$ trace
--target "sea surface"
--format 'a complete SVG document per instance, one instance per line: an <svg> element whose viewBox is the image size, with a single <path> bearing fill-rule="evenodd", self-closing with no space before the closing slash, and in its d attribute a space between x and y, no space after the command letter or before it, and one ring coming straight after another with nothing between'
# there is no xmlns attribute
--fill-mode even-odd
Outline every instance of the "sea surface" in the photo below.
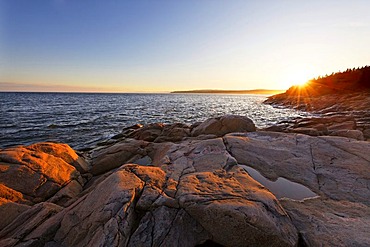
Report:
<svg viewBox="0 0 370 247"><path fill-rule="evenodd" d="M68 143L74 150L92 146L101 141L108 139L117 134L124 128L139 123L143 125L156 122L170 123L181 122L190 124L210 118L227 114L235 114L248 116L254 121L257 127L265 127L281 121L301 116L305 116L309 114L289 109L277 109L262 103L267 96L253 95L223 95L201 94L105 94L83 93L8 93L2 92L0 96L0 148L18 145L28 145L36 142L49 141Z"/></svg>

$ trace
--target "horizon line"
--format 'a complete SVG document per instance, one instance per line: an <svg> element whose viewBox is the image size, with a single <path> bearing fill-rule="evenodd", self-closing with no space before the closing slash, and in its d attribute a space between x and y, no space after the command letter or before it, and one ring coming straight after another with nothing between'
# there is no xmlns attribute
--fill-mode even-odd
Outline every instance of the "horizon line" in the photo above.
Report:
<svg viewBox="0 0 370 247"><path fill-rule="evenodd" d="M249 91L251 95L252 94L264 94L262 93L251 93L254 91L285 91L288 89L247 89L243 90L225 89L205 89L185 90L163 91L85 91L81 90L71 91L57 91L52 90L48 91L34 90L1 90L0 88L0 93L75 93L90 94L88 93L95 94L183 94L223 94L221 93L228 94L248 94Z"/></svg>

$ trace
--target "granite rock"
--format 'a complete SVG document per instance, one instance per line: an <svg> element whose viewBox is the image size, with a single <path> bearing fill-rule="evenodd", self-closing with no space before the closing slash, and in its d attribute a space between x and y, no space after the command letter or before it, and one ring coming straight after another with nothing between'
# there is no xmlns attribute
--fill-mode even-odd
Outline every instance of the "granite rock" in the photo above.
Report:
<svg viewBox="0 0 370 247"><path fill-rule="evenodd" d="M24 200L35 203L46 200L72 181L75 180L82 183L82 178L74 165L81 162L76 153L66 144L40 143L28 146L22 146L0 150L0 182L5 186L10 188L15 191L21 193Z"/></svg>
<svg viewBox="0 0 370 247"><path fill-rule="evenodd" d="M226 115L224 116L215 118L211 118L207 120L193 128L191 132L192 136L195 136L211 134L218 136L222 136L228 133L237 132L252 132L256 130L256 128L252 120L245 116L231 115Z"/></svg>
<svg viewBox="0 0 370 247"><path fill-rule="evenodd" d="M370 207L364 204L344 201L323 200L319 198L315 198L302 201L285 200L281 200L281 203L287 211L292 219L300 234L303 243L307 246L351 246L355 247L362 246L364 247L369 245L370 241Z"/></svg>
<svg viewBox="0 0 370 247"><path fill-rule="evenodd" d="M130 138L123 137L84 153L87 162L83 161L78 169L76 163L80 158L64 145L58 149L58 144L41 144L0 150L0 216L3 220L0 224L0 246L210 246L315 246L319 245L366 246L370 241L368 235L369 229L370 143L349 138L333 136L312 136L301 134L256 131L245 117L225 116L191 126L180 124L165 125L158 124L130 129ZM247 165L257 170L265 177L272 180L284 178L311 189L319 197L296 201L289 199L277 199L274 194L256 180L241 165ZM43 183L27 174L34 170L33 176L47 177L50 181ZM315 131L331 131L318 120ZM310 128L304 121L300 121L300 129ZM16 177L21 177L26 184L16 184ZM48 187L38 191L42 187L45 183Z"/></svg>
<svg viewBox="0 0 370 247"><path fill-rule="evenodd" d="M226 135L224 138L228 149L234 158L241 164L250 166L258 170L266 177L275 180L279 177L283 177L306 186L321 196L330 198L336 200L346 200L356 202L360 202L369 205L370 191L368 188L370 184L370 176L369 172L370 166L370 143L342 137L331 137L327 136L319 137L312 137L300 134L290 134L271 132L252 132L254 133L234 134Z"/></svg>

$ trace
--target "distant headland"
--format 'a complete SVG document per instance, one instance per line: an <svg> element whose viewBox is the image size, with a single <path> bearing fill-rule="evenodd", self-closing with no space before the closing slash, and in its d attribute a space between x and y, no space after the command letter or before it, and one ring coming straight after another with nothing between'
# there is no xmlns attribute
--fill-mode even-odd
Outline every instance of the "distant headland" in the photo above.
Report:
<svg viewBox="0 0 370 247"><path fill-rule="evenodd" d="M199 94L204 94L202 93L209 94L264 94L268 95L281 93L285 91L286 90L274 90L264 89L244 90L219 90L207 89L204 89L200 90L195 90L177 91L173 91L170 93L180 93Z"/></svg>

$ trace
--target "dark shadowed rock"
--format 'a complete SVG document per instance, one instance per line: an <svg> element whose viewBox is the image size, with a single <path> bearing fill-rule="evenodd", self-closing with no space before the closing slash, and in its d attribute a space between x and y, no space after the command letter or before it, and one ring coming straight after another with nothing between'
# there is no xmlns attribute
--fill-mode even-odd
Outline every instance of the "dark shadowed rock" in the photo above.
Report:
<svg viewBox="0 0 370 247"><path fill-rule="evenodd" d="M134 131L143 127L143 125L139 124L135 124L135 125L123 128L121 133L118 134L113 136L113 137L110 138L112 139L121 139L125 137L127 137L134 132Z"/></svg>
<svg viewBox="0 0 370 247"><path fill-rule="evenodd" d="M365 129L363 133L365 139L370 139L370 127L369 129Z"/></svg>
<svg viewBox="0 0 370 247"><path fill-rule="evenodd" d="M282 106L311 112L320 115L309 119L297 120L296 123L289 124L289 128L293 130L300 127L314 128L321 132L316 126L319 123L324 125L328 131L326 132L319 133L319 135L336 135L341 136L344 131L355 130L363 132L368 128L370 121L370 95L369 88L352 88L349 90L335 90L329 93L322 91L321 85L316 88L312 87L312 85L317 85L311 81L310 85L300 89L296 87L293 87L283 94L275 95L268 98L265 103L280 107ZM352 133L348 136L355 139L362 140L357 134L355 138ZM284 127L284 131L288 130ZM366 141L369 138L365 137Z"/></svg>
<svg viewBox="0 0 370 247"><path fill-rule="evenodd" d="M160 136L165 126L163 123L153 123L155 124L150 124L136 130L129 135L130 138L135 138L133 139L141 140L149 142L153 142L156 138Z"/></svg>
<svg viewBox="0 0 370 247"><path fill-rule="evenodd" d="M237 132L251 132L257 130L252 120L247 117L243 116L231 115L226 115L221 117L215 118L211 118L200 124L194 128L193 128L191 132L192 136L196 136L208 134L212 134L218 136L222 136L228 133Z"/></svg>
<svg viewBox="0 0 370 247"><path fill-rule="evenodd" d="M364 141L364 136L362 132L358 130L335 130L330 132L330 136L340 136L354 139L362 141L363 139Z"/></svg>
<svg viewBox="0 0 370 247"><path fill-rule="evenodd" d="M370 242L370 207L363 204L344 201L323 200L318 198L303 201L281 200L282 204L289 214L301 235L303 243L307 246L351 246L355 247L362 246L368 246Z"/></svg>
<svg viewBox="0 0 370 247"><path fill-rule="evenodd" d="M169 124L155 123L157 124L150 124L133 132L129 135L130 137L138 140L142 140L150 142L177 142L190 135L190 126L181 123Z"/></svg>
<svg viewBox="0 0 370 247"><path fill-rule="evenodd" d="M35 246L33 245L39 246L44 244L45 239L41 239L27 238L28 236L44 222L62 210L62 207L51 203L43 202L44 203L39 203L20 214L15 220L0 231L0 246L14 246L22 242L23 246ZM51 228L50 228L45 232L50 233ZM49 236L45 234L44 237L46 238Z"/></svg>
<svg viewBox="0 0 370 247"><path fill-rule="evenodd" d="M0 219L1 217L0 225L0 229L2 229L10 223L16 218L23 212L30 208L30 206L28 205L22 204L0 197Z"/></svg>
<svg viewBox="0 0 370 247"><path fill-rule="evenodd" d="M318 130L313 128L309 128L299 127L300 128L296 128L292 130L292 132L297 133L304 134L312 136L319 136L319 132Z"/></svg>
<svg viewBox="0 0 370 247"><path fill-rule="evenodd" d="M160 136L159 136L153 141L156 142L177 142L182 140L186 137L190 136L190 126L184 124L178 123L170 125L165 125L162 132Z"/></svg>
<svg viewBox="0 0 370 247"><path fill-rule="evenodd" d="M91 161L92 167L90 172L94 175L102 174L129 162L131 159L135 160L140 158L146 155L145 147L149 144L144 141L129 139L118 143L111 146L105 147L92 152L91 157Z"/></svg>

